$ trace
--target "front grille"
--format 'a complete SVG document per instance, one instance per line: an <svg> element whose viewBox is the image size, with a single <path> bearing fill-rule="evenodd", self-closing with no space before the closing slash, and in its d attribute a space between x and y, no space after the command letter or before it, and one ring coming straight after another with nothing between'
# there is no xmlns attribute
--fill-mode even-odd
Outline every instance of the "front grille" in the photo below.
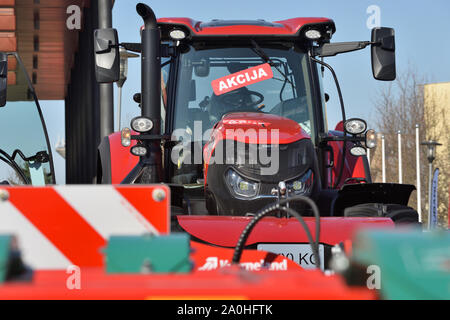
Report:
<svg viewBox="0 0 450 320"><path fill-rule="evenodd" d="M303 139L290 144L280 145L276 147L266 146L258 146L257 156L255 161L255 146L250 145L237 142L234 148L234 157L237 161L234 162L233 167L244 176L268 183L276 183L294 178L305 173L308 169L312 168L314 156L314 151L310 139ZM278 157L276 153L273 148L278 148ZM227 154L233 153L233 150L227 150ZM268 149L260 151L261 148ZM252 160L257 163L251 163ZM259 157L262 153L263 157Z"/></svg>

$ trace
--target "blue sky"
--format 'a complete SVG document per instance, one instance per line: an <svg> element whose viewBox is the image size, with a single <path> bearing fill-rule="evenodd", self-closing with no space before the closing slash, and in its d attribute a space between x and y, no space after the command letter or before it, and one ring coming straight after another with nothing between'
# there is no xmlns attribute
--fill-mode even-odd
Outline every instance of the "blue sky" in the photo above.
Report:
<svg viewBox="0 0 450 320"><path fill-rule="evenodd" d="M380 1L352 0L293 1L241 0L213 1L202 0L190 1L151 1L117 0L113 10L113 26L118 29L120 41L139 41L139 27L143 24L140 18L135 12L135 3L144 2L152 7L157 17L188 17L202 21L214 19L261 19L272 21L304 16L328 17L335 21L337 29L332 41L345 41L370 40L370 31L366 25L370 15L366 12L369 6L375 5L380 8L381 26L394 27L396 34L396 42L397 72L401 72L412 66L420 73L427 76L434 82L450 82L450 43L449 39L450 23L450 2L446 0L423 1L387 0ZM339 79L343 94L348 117L363 117L373 128L375 116L374 105L377 89L387 84L373 79L370 60L370 48L361 51L339 55L325 60L334 67ZM127 126L129 118L137 114L139 110L131 100L132 94L138 91L140 80L139 59L130 60L129 75L123 90L123 103L122 124ZM340 119L341 115L334 83L327 71L323 87L332 95L328 105L329 127L333 127Z"/></svg>
<svg viewBox="0 0 450 320"><path fill-rule="evenodd" d="M370 31L366 26L369 15L366 9L373 4L380 8L381 26L394 27L396 34L396 42L397 72L401 72L412 66L421 74L426 76L433 82L450 82L450 0L419 1L393 0L348 0L296 1L240 0L214 1L210 0L182 1L154 1L116 0L113 11L113 26L118 29L120 42L140 42L139 31L142 22L135 10L135 3L144 2L153 8L158 17L189 17L197 20L206 21L213 19L261 19L273 21L305 16L329 17L335 21L337 29L332 41L345 41L370 40ZM367 120L370 127L375 127L375 119L374 102L377 90L387 84L373 79L370 61L370 49L359 51L325 59L325 61L333 66L338 76L342 89L347 113L347 117L361 117ZM139 59L130 59L128 78L123 90L122 107L122 125L128 126L131 118L139 113L139 109L131 96L140 90L140 68ZM53 146L60 135L64 137L64 117L63 102L42 101L42 104ZM340 111L334 84L327 73L324 83L326 91L330 93L331 99L328 105L328 114L329 126L333 127L340 119ZM58 154L54 154L57 171L57 179L60 184L64 181L64 163ZM116 98L118 88L114 85Z"/></svg>

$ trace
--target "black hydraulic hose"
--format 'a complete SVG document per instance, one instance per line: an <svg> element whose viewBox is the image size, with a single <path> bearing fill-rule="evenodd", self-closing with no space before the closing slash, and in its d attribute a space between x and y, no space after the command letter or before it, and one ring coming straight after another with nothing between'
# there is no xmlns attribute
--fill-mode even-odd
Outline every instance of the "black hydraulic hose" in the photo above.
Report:
<svg viewBox="0 0 450 320"><path fill-rule="evenodd" d="M290 198L281 199L276 203L280 205L280 206L291 202L306 202L312 209L315 219L315 232L316 238L315 242L318 247L320 240L320 214L318 209L317 206L313 200L305 196L299 195L295 195L297 196L288 197ZM270 204L259 210L262 211L274 205L275 204Z"/></svg>
<svg viewBox="0 0 450 320"><path fill-rule="evenodd" d="M251 232L258 222L264 217L268 214L277 211L283 211L295 217L302 225L304 229L308 239L309 243L314 254L318 259L315 260L316 267L320 269L320 258L318 255L318 249L314 242L309 229L300 214L298 214L295 210L285 207L281 207L277 204L259 212L250 222L245 228L241 234L234 251L232 262L234 264L238 264L240 261L244 246Z"/></svg>
<svg viewBox="0 0 450 320"><path fill-rule="evenodd" d="M324 62L314 58L311 54L310 56L311 60L324 66L328 68L332 74L336 85L340 102L343 121L344 125L345 124L346 118L345 112L344 103L340 86L336 75L334 70L331 66ZM334 188L337 188L342 178L343 170L345 166L346 150L346 138L345 129L344 131L344 136L342 154L342 162L337 179L335 181Z"/></svg>
<svg viewBox="0 0 450 320"><path fill-rule="evenodd" d="M15 149L11 157L15 160L15 159L18 153L19 155L23 160L27 162L32 161L36 158L36 156L28 157L27 157L23 154L21 150L17 149Z"/></svg>
<svg viewBox="0 0 450 320"><path fill-rule="evenodd" d="M31 184L31 181L27 178L22 170L19 166L14 160L14 159L9 156L6 152L0 149L0 154L6 158L0 157L1 161L2 160L13 168L19 174L21 178L25 183L26 184Z"/></svg>
<svg viewBox="0 0 450 320"><path fill-rule="evenodd" d="M281 199L277 202L280 206L291 202L306 202L312 209L315 219L315 226L316 244L318 247L320 240L320 213L314 201L308 197L300 195L295 196L283 199ZM274 204L270 204L268 205L261 210L263 210L268 207L273 205Z"/></svg>
<svg viewBox="0 0 450 320"><path fill-rule="evenodd" d="M14 160L16 157L18 153L20 157L25 161L29 161L29 158L28 158L23 154L21 150L17 149L15 150L14 151L11 156Z"/></svg>
<svg viewBox="0 0 450 320"><path fill-rule="evenodd" d="M305 202L312 208L315 219L315 226L316 244L318 247L320 240L320 214L316 204L315 204L313 200L309 198L304 196L298 195L299 196L294 196L289 198L283 199L278 202L278 204L283 205L287 203L298 201L301 202L301 201Z"/></svg>
<svg viewBox="0 0 450 320"><path fill-rule="evenodd" d="M235 248L232 261L233 264L238 264L240 260L244 246L251 232L257 223L258 222L269 213L280 210L292 216L298 220L301 224L304 229L308 239L309 243L314 254L316 258L315 260L315 264L318 269L320 269L320 260L318 242L320 238L316 237L316 241L313 240L311 233L303 218L299 213L294 210L290 208L285 207L281 207L279 203L277 203L267 206L258 212L245 228L240 237ZM319 212L318 208L312 200L306 197L298 196L295 200L300 201L307 199L311 201L304 201L312 207L314 214L318 216ZM284 203L293 200L294 198L289 199L284 199ZM316 227L317 229L317 222Z"/></svg>

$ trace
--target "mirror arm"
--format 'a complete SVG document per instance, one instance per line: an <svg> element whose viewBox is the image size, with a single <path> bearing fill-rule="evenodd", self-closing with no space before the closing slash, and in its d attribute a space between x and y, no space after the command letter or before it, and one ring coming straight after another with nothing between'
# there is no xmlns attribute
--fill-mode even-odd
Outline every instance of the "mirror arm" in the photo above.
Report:
<svg viewBox="0 0 450 320"><path fill-rule="evenodd" d="M141 43L120 43L119 45L124 48L128 51L134 52L137 53L141 53L142 49L142 47Z"/></svg>
<svg viewBox="0 0 450 320"><path fill-rule="evenodd" d="M338 141L357 142L361 142L365 141L365 137L364 135L360 135L352 136L354 135L348 136L350 135L344 136L329 136L321 135L320 138L320 143L324 143L332 141Z"/></svg>
<svg viewBox="0 0 450 320"><path fill-rule="evenodd" d="M317 59L312 56L312 50L308 51L311 60L325 67L330 70L334 79L338 93L340 103L343 122L344 124L346 120L346 117L343 97L339 82L337 78L336 74L334 70L331 66L324 62ZM341 180L345 164L346 150L346 143L343 143L342 154L342 164L339 170L339 173L337 179L335 183L334 188L337 188Z"/></svg>
<svg viewBox="0 0 450 320"><path fill-rule="evenodd" d="M327 57L334 56L338 54L356 51L366 48L369 45L381 45L381 42L363 41L357 41L353 42L348 42L330 43L326 43L319 47L314 48L313 53L314 56L323 57Z"/></svg>
<svg viewBox="0 0 450 320"><path fill-rule="evenodd" d="M102 54L111 52L111 49L116 48L118 49L119 47L119 45L113 45L110 43L109 43L107 48L103 50L98 50L94 52L97 54Z"/></svg>

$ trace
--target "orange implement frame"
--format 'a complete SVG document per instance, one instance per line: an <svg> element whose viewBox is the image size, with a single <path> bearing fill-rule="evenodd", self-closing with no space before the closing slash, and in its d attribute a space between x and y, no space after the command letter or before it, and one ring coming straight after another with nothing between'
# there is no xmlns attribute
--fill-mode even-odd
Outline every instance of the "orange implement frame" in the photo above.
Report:
<svg viewBox="0 0 450 320"><path fill-rule="evenodd" d="M90 268L82 269L80 273L80 289L73 288L69 285L72 275L64 270L54 271L37 271L33 283L12 283L0 286L0 299L124 299L189 300L204 299L213 300L217 299L226 300L236 299L269 300L346 299L377 299L375 291L364 288L346 286L342 278L338 276L326 276L317 271L297 271L275 272L268 271L250 272L231 267L214 271L204 272L196 272L185 275L108 275L100 268Z"/></svg>
<svg viewBox="0 0 450 320"><path fill-rule="evenodd" d="M3 198L0 202L0 233L17 235L24 261L35 270L31 282L8 282L0 285L0 299L238 299L296 299L377 299L376 293L366 288L347 286L343 278L338 275L328 276L319 271L306 270L283 256L256 250L244 250L240 266L230 265L234 249L203 244L191 240L193 270L186 274L107 274L102 251L110 235L133 234L138 235L152 231L160 234L169 233L170 203L170 192L168 187L163 185L135 186L108 186L7 187L3 188Z"/></svg>

